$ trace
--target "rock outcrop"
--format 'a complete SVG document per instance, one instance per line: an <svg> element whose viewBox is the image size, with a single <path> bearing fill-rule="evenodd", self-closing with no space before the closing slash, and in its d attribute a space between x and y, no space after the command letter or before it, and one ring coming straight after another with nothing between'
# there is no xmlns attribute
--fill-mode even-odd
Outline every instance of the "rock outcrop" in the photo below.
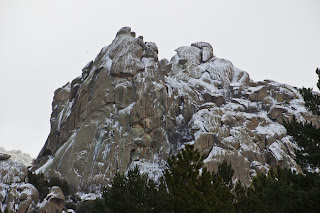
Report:
<svg viewBox="0 0 320 213"><path fill-rule="evenodd" d="M94 61L87 64L83 70L83 75L54 92L53 111L51 117L51 131L47 141L40 153L38 159L38 165L43 166L36 171L43 172L49 176L57 176L73 181L69 183L74 190L85 189L95 190L110 181L116 172L124 173L130 165L141 160L152 163L152 171L154 165L162 165L169 154L170 148L165 127L166 105L166 89L163 76L160 71L160 65L157 58L157 46L150 42L145 42L140 38L135 38L129 28L123 28L118 33L112 44L102 49Z"/></svg>
<svg viewBox="0 0 320 213"><path fill-rule="evenodd" d="M65 207L65 197L61 189L57 186L53 186L50 190L48 194L41 204L39 204L39 208L37 212L40 213L55 213L59 212L59 213L63 211L68 212L68 211Z"/></svg>
<svg viewBox="0 0 320 213"><path fill-rule="evenodd" d="M27 182L27 169L25 165L19 162L8 159L0 160L0 211L5 212L6 210L9 212L17 212L22 213L29 212L33 212L35 208L38 201L39 195L38 190L31 184Z"/></svg>
<svg viewBox="0 0 320 213"><path fill-rule="evenodd" d="M294 159L294 150L295 144L286 134L286 130L282 123L289 120L294 116L301 121L311 121L319 125L319 118L313 115L305 109L302 97L294 87L269 80L258 82L252 81L246 72L234 67L230 61L218 58L214 55L212 46L205 42L199 42L176 49L177 54L169 61L165 59L158 61L158 49L155 43L143 41L143 37L135 38L135 33L126 27L120 30L110 45L103 48L94 61L89 62L82 70L82 75L55 91L52 105L51 124L51 131L45 144L36 161L37 172L42 172L47 176L56 176L67 180L74 191L97 191L110 182L116 172L124 173L129 168L137 164L152 177L158 178L169 155L175 153L186 143L194 143L195 147L206 157L205 164L210 170L216 170L219 162L225 159L231 162L235 171L234 179L239 179L246 184L250 184L251 179L259 172L266 172L273 165L279 165L300 171Z"/></svg>

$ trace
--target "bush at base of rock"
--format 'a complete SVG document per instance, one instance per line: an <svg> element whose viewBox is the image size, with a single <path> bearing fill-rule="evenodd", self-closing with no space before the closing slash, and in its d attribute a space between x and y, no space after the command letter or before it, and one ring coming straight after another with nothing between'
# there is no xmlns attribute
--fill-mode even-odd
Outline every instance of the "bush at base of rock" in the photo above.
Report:
<svg viewBox="0 0 320 213"><path fill-rule="evenodd" d="M60 178L53 177L48 180L46 179L42 173L38 174L28 171L28 177L29 183L33 184L37 189L38 189L39 193L40 200L43 200L45 198L49 191L49 188L56 186L60 187L64 195L67 196L70 194L69 190L69 186L67 182L64 180L58 179Z"/></svg>
<svg viewBox="0 0 320 213"><path fill-rule="evenodd" d="M98 198L95 200L90 200L81 202L79 206L76 208L76 212L79 213L106 213L110 212L106 206L106 205L103 199Z"/></svg>
<svg viewBox="0 0 320 213"><path fill-rule="evenodd" d="M111 189L105 190L104 195L107 207L113 212L156 212L233 212L233 196L231 191L232 187L232 182L233 170L230 165L226 161L219 165L218 172L212 174L203 167L203 159L198 151L191 145L187 145L185 149L179 152L177 156L172 156L168 162L168 168L165 172L164 177L159 186L150 180L146 174L141 174L138 167L128 171L126 175L117 175L114 177Z"/></svg>

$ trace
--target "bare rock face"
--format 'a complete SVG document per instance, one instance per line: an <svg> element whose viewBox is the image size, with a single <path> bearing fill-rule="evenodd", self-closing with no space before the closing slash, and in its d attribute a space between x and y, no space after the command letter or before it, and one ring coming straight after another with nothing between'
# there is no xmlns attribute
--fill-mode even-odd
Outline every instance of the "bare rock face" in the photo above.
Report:
<svg viewBox="0 0 320 213"><path fill-rule="evenodd" d="M103 48L94 61L84 68L86 78L75 78L76 83L70 83L59 89L55 93L53 104L53 112L51 116L51 131L47 141L38 157L38 165L42 167L36 172L43 172L49 176L57 176L73 182L68 182L74 190L85 189L94 191L109 182L116 172L124 173L130 165L142 162L152 162L152 169L154 165L162 166L169 153L169 143L165 129L166 99L166 88L160 70L160 65L157 59L157 46L153 43L145 43L139 38L134 38L127 27L120 30L112 43L108 46ZM74 85L79 85L76 90Z"/></svg>
<svg viewBox="0 0 320 213"><path fill-rule="evenodd" d="M305 109L303 99L296 89L290 86L269 80L258 82L252 81L247 73L233 66L231 62L214 56L212 46L205 42L199 42L176 49L177 54L173 56L170 62L165 59L158 61L158 48L154 42L144 42L142 35L135 39L135 33L126 27L120 30L111 44L103 48L94 61L89 62L82 70L82 75L55 91L52 105L51 130L47 140L36 161L37 172L41 172L50 177L55 176L66 179L73 191L98 191L111 181L116 172L123 173L138 163L143 172L148 172L150 176L156 179L160 176L169 155L175 153L186 143L194 143L195 147L206 157L204 163L211 171L216 170L219 162L225 159L231 162L235 171L235 178L249 185L252 178L259 172L267 172L271 165L279 165L300 171L294 159L294 145L281 122L289 120L294 116L301 121L311 121L319 126L319 118L313 116Z"/></svg>

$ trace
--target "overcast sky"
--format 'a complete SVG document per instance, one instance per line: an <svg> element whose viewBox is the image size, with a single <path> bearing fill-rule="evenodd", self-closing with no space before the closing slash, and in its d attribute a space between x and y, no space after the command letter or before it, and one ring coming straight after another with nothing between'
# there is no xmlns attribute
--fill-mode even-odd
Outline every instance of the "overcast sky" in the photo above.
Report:
<svg viewBox="0 0 320 213"><path fill-rule="evenodd" d="M51 101L55 90L81 74L81 69L96 56L102 47L111 43L119 29L124 26L129 26L139 35L143 35L145 41L154 41L159 49L159 58L170 58L175 54L174 50L181 46L186 46L197 41L207 41L213 45L215 56L229 60L237 67L248 72L251 78L256 81L269 79L299 87L316 87L317 78L315 70L320 64L320 0L245 0L216 0L176 1L172 0L150 1L122 1L40 0L0 0L0 142L0 146L9 149L20 149L35 158L45 142L50 130Z"/></svg>

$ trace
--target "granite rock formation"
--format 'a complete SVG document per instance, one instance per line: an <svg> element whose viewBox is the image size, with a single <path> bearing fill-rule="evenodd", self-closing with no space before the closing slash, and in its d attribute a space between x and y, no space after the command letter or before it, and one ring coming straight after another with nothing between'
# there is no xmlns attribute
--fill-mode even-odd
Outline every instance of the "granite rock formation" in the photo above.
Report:
<svg viewBox="0 0 320 213"><path fill-rule="evenodd" d="M231 162L235 171L234 180L239 179L244 183L249 185L252 178L259 172L266 172L273 165L279 165L299 171L299 167L294 160L294 150L295 144L287 134L282 122L290 120L294 116L301 121L311 121L319 128L319 119L306 110L303 99L295 87L269 80L255 82L249 78L248 73L237 68L228 60L218 58L214 55L212 46L205 42L199 42L176 49L177 54L170 60L158 60L158 49L155 43L143 41L142 37L135 38L135 33L125 26L117 34L111 44L103 48L94 61L89 62L83 69L81 75L55 91L52 106L50 134L35 163L35 169L49 177L55 176L66 179L74 191L97 191L110 182L116 172L123 173L138 163L140 169L156 179L160 176L169 155L177 152L186 143L194 143L195 147L206 157L205 164L210 170L216 170L219 162L225 159Z"/></svg>

